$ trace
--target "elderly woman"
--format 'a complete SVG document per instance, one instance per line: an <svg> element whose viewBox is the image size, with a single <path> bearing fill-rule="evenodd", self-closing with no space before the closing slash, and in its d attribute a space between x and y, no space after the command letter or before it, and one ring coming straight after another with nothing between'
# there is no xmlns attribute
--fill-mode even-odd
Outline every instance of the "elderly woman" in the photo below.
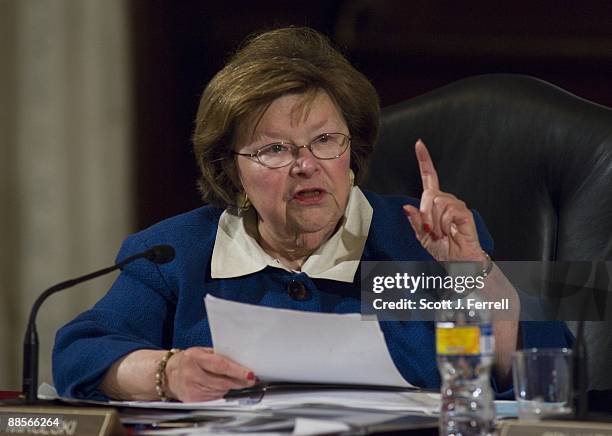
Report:
<svg viewBox="0 0 612 436"><path fill-rule="evenodd" d="M258 377L242 362L235 362L214 352L203 298L209 293L225 299L279 308L337 313L360 312L359 260L465 260L482 262L484 268L493 268L486 278L488 293L511 299L518 320L519 301L514 290L487 255L493 244L481 220L461 200L440 190L437 175L424 143L415 144L424 190L421 199L380 196L357 187L377 135L379 120L378 98L371 84L317 32L304 28L284 28L261 34L248 41L208 85L201 98L194 137L195 153L202 173L200 187L206 206L165 221L126 239L118 257L122 258L156 244L170 244L177 250L174 262L158 266L139 260L124 269L105 298L59 331L54 352L54 380L61 395L90 398L199 401L220 398L229 390L252 386ZM436 366L433 323L424 322L380 322L391 356L404 378L414 385L432 388L441 384ZM493 323L497 342L495 377L500 390L509 386L510 356L517 346L567 346L570 339L563 325L550 323L535 327L510 320L499 321Z"/></svg>

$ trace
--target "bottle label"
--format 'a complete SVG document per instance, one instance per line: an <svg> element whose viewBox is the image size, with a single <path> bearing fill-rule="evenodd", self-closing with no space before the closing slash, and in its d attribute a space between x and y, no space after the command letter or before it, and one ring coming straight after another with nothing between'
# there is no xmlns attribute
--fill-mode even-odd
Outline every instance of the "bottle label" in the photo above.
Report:
<svg viewBox="0 0 612 436"><path fill-rule="evenodd" d="M436 347L438 355L462 355L466 356L491 355L494 353L495 343L491 324L457 326L453 323L438 323L436 330Z"/></svg>
<svg viewBox="0 0 612 436"><path fill-rule="evenodd" d="M436 347L438 355L479 355L481 343L480 332L480 327L476 325L474 326L456 326L450 327L438 326L436 329Z"/></svg>

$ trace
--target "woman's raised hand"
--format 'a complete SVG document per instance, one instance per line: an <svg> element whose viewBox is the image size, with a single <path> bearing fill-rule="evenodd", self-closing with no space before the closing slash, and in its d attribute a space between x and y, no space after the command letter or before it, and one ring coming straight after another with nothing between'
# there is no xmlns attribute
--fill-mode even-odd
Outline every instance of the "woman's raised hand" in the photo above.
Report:
<svg viewBox="0 0 612 436"><path fill-rule="evenodd" d="M419 208L409 205L403 205L404 211L419 241L428 252L438 261L483 261L485 257L480 245L473 215L465 203L451 194L441 191L437 173L425 144L419 139L415 145L415 149L422 181L423 189Z"/></svg>
<svg viewBox="0 0 612 436"><path fill-rule="evenodd" d="M174 355L169 360L166 367L166 389L169 396L184 402L208 401L222 398L230 389L240 389L252 386L256 383L256 378L251 370L223 356L215 354L212 348L200 347L192 347Z"/></svg>

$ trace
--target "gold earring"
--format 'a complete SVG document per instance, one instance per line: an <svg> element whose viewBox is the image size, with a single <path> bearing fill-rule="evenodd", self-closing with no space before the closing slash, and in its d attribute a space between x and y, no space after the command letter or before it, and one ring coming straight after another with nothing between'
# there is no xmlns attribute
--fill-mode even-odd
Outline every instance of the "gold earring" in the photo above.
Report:
<svg viewBox="0 0 612 436"><path fill-rule="evenodd" d="M244 191L239 194L238 208L242 211L246 211L251 207L251 203L246 192Z"/></svg>
<svg viewBox="0 0 612 436"><path fill-rule="evenodd" d="M349 182L351 187L354 186L355 175L352 169L349 169Z"/></svg>

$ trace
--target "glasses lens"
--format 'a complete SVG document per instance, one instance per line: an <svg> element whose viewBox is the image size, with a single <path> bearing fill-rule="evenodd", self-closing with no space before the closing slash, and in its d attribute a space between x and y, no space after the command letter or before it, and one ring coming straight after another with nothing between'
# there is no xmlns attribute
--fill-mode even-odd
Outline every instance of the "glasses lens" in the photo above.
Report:
<svg viewBox="0 0 612 436"><path fill-rule="evenodd" d="M324 134L315 139L311 144L311 151L318 159L331 159L339 157L346 149L348 145L348 137L340 133L327 133L329 134Z"/></svg>
<svg viewBox="0 0 612 436"><path fill-rule="evenodd" d="M290 144L274 143L275 144L270 144L258 150L258 160L264 165L271 168L281 167L290 164L293 160L293 155Z"/></svg>

